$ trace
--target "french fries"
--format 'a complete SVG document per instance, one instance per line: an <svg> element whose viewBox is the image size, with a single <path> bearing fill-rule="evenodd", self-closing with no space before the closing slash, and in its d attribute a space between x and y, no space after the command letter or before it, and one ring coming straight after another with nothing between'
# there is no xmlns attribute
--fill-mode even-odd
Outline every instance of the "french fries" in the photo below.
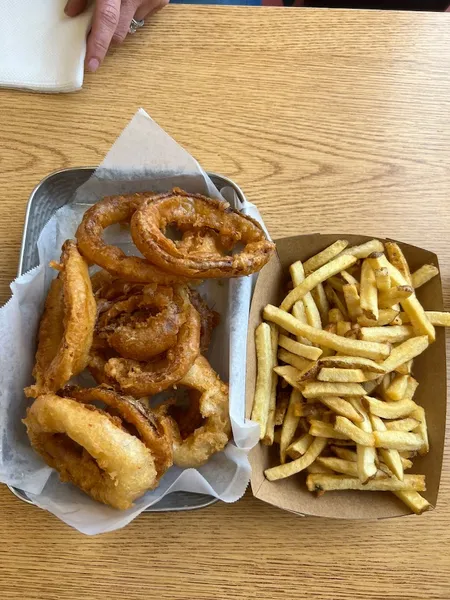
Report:
<svg viewBox="0 0 450 600"><path fill-rule="evenodd" d="M396 419L408 416L417 408L417 404L412 400L405 399L395 402L387 402L368 396L364 396L364 402L370 411L371 414L387 419Z"/></svg>
<svg viewBox="0 0 450 600"><path fill-rule="evenodd" d="M360 369L350 369L330 368L321 368L317 376L317 381L328 382L336 382L347 383L351 382L360 383L366 381L366 378L363 371Z"/></svg>
<svg viewBox="0 0 450 600"><path fill-rule="evenodd" d="M418 406L411 414L411 416L419 421L418 426L413 430L421 436L422 440L422 444L419 450L419 454L423 455L429 453L429 444L427 427L426 422L426 418L425 411L422 407Z"/></svg>
<svg viewBox="0 0 450 600"><path fill-rule="evenodd" d="M313 298L310 292L309 292L304 295L303 300L307 322L311 326L321 329L322 327L320 314ZM298 286L304 281L305 277L304 267L300 260L290 266L290 273L294 287Z"/></svg>
<svg viewBox="0 0 450 600"><path fill-rule="evenodd" d="M341 256L340 258L336 258L321 267L317 270L312 272L302 283L294 288L286 297L281 304L280 308L285 311L289 311L295 302L303 298L305 294L311 291L319 283L321 283L333 275L334 275L347 268L356 262L356 258L352 256Z"/></svg>
<svg viewBox="0 0 450 600"><path fill-rule="evenodd" d="M301 394L295 389L293 389L281 431L280 442L280 458L281 464L285 463L287 449L293 439L298 426L300 417L296 416L296 411L297 405L301 403Z"/></svg>
<svg viewBox="0 0 450 600"><path fill-rule="evenodd" d="M319 398L326 396L362 396L365 392L364 388L360 385L356 383L331 383L327 382L311 381L312 382L307 382L303 385L302 392L303 396L308 399Z"/></svg>
<svg viewBox="0 0 450 600"><path fill-rule="evenodd" d="M314 361L318 360L322 353L322 349L315 347L306 345L296 341L294 339L290 338L285 335L281 334L278 341L279 346L289 352L303 358Z"/></svg>
<svg viewBox="0 0 450 600"><path fill-rule="evenodd" d="M344 475L314 474L308 474L306 481L307 489L311 492L341 490L378 491L426 491L425 480L424 475L405 475L403 481L388 477L382 477L376 478L364 484L357 478Z"/></svg>
<svg viewBox="0 0 450 600"><path fill-rule="evenodd" d="M313 441L314 437L308 433L305 433L299 438L291 443L288 447L286 451L290 458L296 459L303 455L307 450Z"/></svg>
<svg viewBox="0 0 450 600"><path fill-rule="evenodd" d="M275 323L286 330L295 335L302 335L306 337L312 342L332 349L338 352L378 360L388 357L390 353L390 347L385 344L381 344L372 342L364 342L341 337L335 334L322 330L318 330L300 322L288 313L272 305L267 305L264 310L264 319Z"/></svg>
<svg viewBox="0 0 450 600"><path fill-rule="evenodd" d="M319 283L311 292L312 295L321 316L322 325L325 327L328 324L327 317L329 309L329 305L324 288L322 283Z"/></svg>
<svg viewBox="0 0 450 600"><path fill-rule="evenodd" d="M400 311L392 308L388 309L379 309L379 316L377 320L369 319L363 315L357 317L358 324L362 327L372 327L383 326L391 324L394 324L394 320L398 317ZM402 325L403 323L397 323Z"/></svg>
<svg viewBox="0 0 450 600"><path fill-rule="evenodd" d="M425 314L430 323L435 326L450 327L450 313L435 311L425 311ZM400 317L403 323L411 323L409 316L405 313L400 313Z"/></svg>
<svg viewBox="0 0 450 600"><path fill-rule="evenodd" d="M407 378L407 384L405 392L403 399L407 399L412 400L414 396L419 384L418 383L412 376L408 375Z"/></svg>
<svg viewBox="0 0 450 600"><path fill-rule="evenodd" d="M282 425L287 409L289 402L290 395L287 390L280 389L279 391L277 387L277 394L275 411L274 424L276 426ZM274 437L274 442L277 432L275 430Z"/></svg>
<svg viewBox="0 0 450 600"><path fill-rule="evenodd" d="M319 437L330 438L334 440L346 440L349 438L347 436L338 432L331 424L315 419L311 419L310 422L311 425L309 430L309 434L315 437Z"/></svg>
<svg viewBox="0 0 450 600"><path fill-rule="evenodd" d="M309 473L313 473L332 474L333 472L332 470L322 465L318 464L317 459L312 464L307 467L306 471Z"/></svg>
<svg viewBox="0 0 450 600"><path fill-rule="evenodd" d="M267 445L272 445L274 438L275 417L276 405L276 400L278 376L272 368L272 380L270 397L269 402L269 409L265 435L264 436L261 441ZM277 352L279 333L278 328L274 324L270 323L271 353L272 363L273 369L277 364Z"/></svg>
<svg viewBox="0 0 450 600"><path fill-rule="evenodd" d="M409 490L407 491L394 491L393 493L417 515L420 515L431 508L431 504L416 491Z"/></svg>
<svg viewBox="0 0 450 600"><path fill-rule="evenodd" d="M324 250L307 260L304 264L305 273L308 275L319 268L328 263L333 259L340 253L348 246L348 240L338 240L332 244Z"/></svg>
<svg viewBox="0 0 450 600"><path fill-rule="evenodd" d="M263 430L264 415L268 414L262 440L269 444L276 442L280 445L280 464L264 470L266 478L273 482L306 470L308 489L319 494L336 490L391 491L418 515L431 506L418 492L425 491L424 475L407 475L403 472L412 466L412 457L430 451L425 411L414 399L418 383L412 376L413 362L435 340L434 326L450 326L450 313L424 311L414 291L439 273L435 265L424 265L412 274L399 244L374 240L349 248L347 240L339 240L305 262L296 261L290 267L293 288L278 307L268 304L263 311L263 319L270 325L272 345L267 353L268 332L257 327L255 338L258 356L257 390L253 412ZM278 376L284 389L276 387ZM286 392L291 392L287 408Z"/></svg>
<svg viewBox="0 0 450 600"><path fill-rule="evenodd" d="M396 375L386 390L386 394L390 401L399 401L403 399L407 391L408 383L408 375Z"/></svg>
<svg viewBox="0 0 450 600"><path fill-rule="evenodd" d="M408 283L411 283L411 276L409 266L403 253L397 243L389 241L387 241L384 246L389 261L402 275Z"/></svg>
<svg viewBox="0 0 450 600"><path fill-rule="evenodd" d="M401 365L409 361L422 353L429 345L429 339L426 335L417 337L411 338L400 345L393 349L389 356L382 364L386 371L387 372L391 372Z"/></svg>
<svg viewBox="0 0 450 600"><path fill-rule="evenodd" d="M344 284L344 281L343 281L336 276L331 276L327 281L327 282L335 291L340 292L342 293Z"/></svg>
<svg viewBox="0 0 450 600"><path fill-rule="evenodd" d="M320 398L320 402L328 408L337 414L346 417L350 420L354 422L359 422L363 420L363 416L361 414L358 410L354 408L352 404L346 400L342 398L334 396L324 396Z"/></svg>
<svg viewBox="0 0 450 600"><path fill-rule="evenodd" d="M301 371L302 371L312 363L306 358L301 357L282 348L280 348L277 355L279 360L288 364L292 366Z"/></svg>
<svg viewBox="0 0 450 600"><path fill-rule="evenodd" d="M387 430L404 431L412 431L420 426L420 422L417 418L408 417L406 418L396 420L386 421L385 425Z"/></svg>
<svg viewBox="0 0 450 600"><path fill-rule="evenodd" d="M411 359L400 365L396 367L395 372L396 372L403 375L410 375L412 372L413 363L413 359Z"/></svg>
<svg viewBox="0 0 450 600"><path fill-rule="evenodd" d="M271 337L270 328L267 323L262 323L256 328L255 335L255 341L257 357L257 378L254 403L251 418L260 425L260 439L263 439L265 435L269 413L272 385L272 374L274 363L271 347Z"/></svg>
<svg viewBox="0 0 450 600"><path fill-rule="evenodd" d="M319 457L316 461L319 465L323 466L331 470L331 472L335 471L336 473L340 473L354 477L358 477L358 468L356 462L351 461L333 457Z"/></svg>
<svg viewBox="0 0 450 600"><path fill-rule="evenodd" d="M359 479L362 483L366 483L376 475L378 470L376 465L377 459L377 454L375 448L357 443L357 470ZM362 415L362 420L357 424L364 433L371 435L373 430L369 415L367 414L358 398L352 398L351 402L354 407Z"/></svg>
<svg viewBox="0 0 450 600"><path fill-rule="evenodd" d="M417 335L427 335L432 343L435 339L435 333L434 328L427 317L423 308L417 299L415 292L407 298L402 300L401 304L404 310L408 315ZM391 279L391 283L397 286L403 286L408 285L408 281L395 266L388 262L384 254L369 259L373 268L378 268L383 267L387 268Z"/></svg>
<svg viewBox="0 0 450 600"><path fill-rule="evenodd" d="M356 284L347 284L343 286L343 290L344 298L346 303L349 316L353 321L356 321L358 317L362 315L363 312L361 306L359 293Z"/></svg>
<svg viewBox="0 0 450 600"><path fill-rule="evenodd" d="M355 462L357 461L357 453L353 450L347 449L349 448L344 448L337 446L331 446L330 449L336 454L338 458L340 458L344 460Z"/></svg>
<svg viewBox="0 0 450 600"><path fill-rule="evenodd" d="M265 470L265 477L270 481L274 481L288 477L297 473L305 469L316 460L326 446L327 442L325 438L316 437L303 456L291 462Z"/></svg>
<svg viewBox="0 0 450 600"><path fill-rule="evenodd" d="M426 264L421 267L411 275L411 282L414 288L416 289L420 287L426 283L439 274L438 268L433 265Z"/></svg>
<svg viewBox="0 0 450 600"><path fill-rule="evenodd" d="M404 470L402 460L398 451L399 450L388 448L380 448L379 451L380 455L384 462L398 480L403 480L404 476ZM374 432L384 432L388 429L381 418L372 414L370 417Z"/></svg>
<svg viewBox="0 0 450 600"><path fill-rule="evenodd" d="M360 339L364 341L374 341L384 343L390 343L394 344L406 341L415 335L412 327L407 325L397 325L399 326L376 327L360 327Z"/></svg>
<svg viewBox="0 0 450 600"><path fill-rule="evenodd" d="M371 448L375 447L375 441L373 433L361 429L345 417L337 416L334 427L337 432L349 439L353 440L355 444Z"/></svg>
<svg viewBox="0 0 450 600"><path fill-rule="evenodd" d="M294 317L304 324L308 324L305 307L303 301L301 300L296 302L292 308L292 313ZM309 340L301 336L297 336L297 341L305 345L314 345Z"/></svg>
<svg viewBox="0 0 450 600"><path fill-rule="evenodd" d="M302 371L293 366L289 365L285 365L283 366L279 366L274 368L275 373L281 377L291 386L299 391L303 390L300 384L300 378Z"/></svg>
<svg viewBox="0 0 450 600"><path fill-rule="evenodd" d="M348 248L348 247L339 254L338 257L345 255L354 257L357 259L362 259L367 257L373 253L379 252L383 252L384 248L383 244L378 240L374 239L370 241L357 246L355 246Z"/></svg>
<svg viewBox="0 0 450 600"><path fill-rule="evenodd" d="M360 286L358 279L352 275L349 271L345 270L344 270L340 273L340 277L344 280L346 284L356 285L356 286L359 291L359 284Z"/></svg>
<svg viewBox="0 0 450 600"><path fill-rule="evenodd" d="M373 434L376 448L394 449L400 451L419 451L423 445L423 438L418 434L407 432L391 431L385 430L387 431L377 431Z"/></svg>
<svg viewBox="0 0 450 600"><path fill-rule="evenodd" d="M379 268L374 270L376 284L379 292L386 292L390 289L391 285L388 269L384 267Z"/></svg>
<svg viewBox="0 0 450 600"><path fill-rule="evenodd" d="M360 288L360 306L364 315L371 320L377 320L379 315L378 298L378 291L376 283L375 274L368 260L364 260L362 266Z"/></svg>
<svg viewBox="0 0 450 600"><path fill-rule="evenodd" d="M388 309L386 308L392 308L403 300L409 298L414 292L414 288L411 286L398 286L396 287L392 287L385 291L380 293L378 300L380 308Z"/></svg>
<svg viewBox="0 0 450 600"><path fill-rule="evenodd" d="M380 377L371 381L365 382L362 385L364 388L367 394L371 394L378 386L379 388L381 378Z"/></svg>
<svg viewBox="0 0 450 600"><path fill-rule="evenodd" d="M324 286L325 292L330 304L334 307L339 310L342 316L342 320L348 320L348 315L347 310L343 299L339 293L332 287L328 283Z"/></svg>
<svg viewBox="0 0 450 600"><path fill-rule="evenodd" d="M366 371L370 371L376 373L383 374L387 371L378 363L368 358L351 356L340 355L338 356L333 356L320 358L319 362L322 367L357 369L362 369Z"/></svg>

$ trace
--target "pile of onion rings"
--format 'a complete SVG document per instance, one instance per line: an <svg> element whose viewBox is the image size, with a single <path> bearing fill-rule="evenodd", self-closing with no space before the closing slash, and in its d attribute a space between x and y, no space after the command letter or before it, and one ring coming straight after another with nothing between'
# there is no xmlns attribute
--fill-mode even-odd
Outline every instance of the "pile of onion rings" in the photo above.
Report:
<svg viewBox="0 0 450 600"><path fill-rule="evenodd" d="M50 287L39 329L36 362L33 372L35 383L25 389L26 395L35 399L24 420L31 444L47 463L59 472L61 480L73 483L94 499L119 509L127 509L146 491L155 488L166 471L174 464L183 468L203 465L211 455L224 449L231 435L228 386L220 379L204 356L220 317L206 303L198 291L188 285L209 278L237 277L258 271L268 261L275 247L265 236L259 224L229 207L227 203L175 189L165 194L144 193L104 198L86 211L76 233L76 241L69 240L64 243L60 263L51 265L60 272ZM143 256L128 256L119 248L103 241L103 230L114 224L128 225L134 243ZM87 368L97 384L87 389L69 384L70 380ZM174 242L166 236L166 229L174 226L180 231L180 239ZM154 396L162 392L172 398L163 402ZM102 268L90 277L89 264Z"/></svg>

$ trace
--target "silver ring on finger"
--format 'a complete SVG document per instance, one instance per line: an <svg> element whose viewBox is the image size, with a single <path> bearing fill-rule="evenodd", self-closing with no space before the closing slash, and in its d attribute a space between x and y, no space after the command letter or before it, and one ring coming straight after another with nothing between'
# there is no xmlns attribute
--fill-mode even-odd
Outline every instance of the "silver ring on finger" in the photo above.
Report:
<svg viewBox="0 0 450 600"><path fill-rule="evenodd" d="M139 29L144 26L145 22L144 19L140 20L137 20L133 18L131 21L129 29L129 33L132 34L136 33L138 29Z"/></svg>

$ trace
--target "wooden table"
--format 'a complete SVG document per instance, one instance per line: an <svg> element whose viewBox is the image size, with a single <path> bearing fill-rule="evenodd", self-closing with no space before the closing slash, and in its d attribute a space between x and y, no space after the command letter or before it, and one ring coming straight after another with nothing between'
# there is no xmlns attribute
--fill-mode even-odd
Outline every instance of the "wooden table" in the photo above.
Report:
<svg viewBox="0 0 450 600"><path fill-rule="evenodd" d="M449 195L450 191L450 21L446 15L312 10L172 7L162 13L109 58L97 75L87 77L84 92L75 95L47 96L0 90L0 300L9 298L8 284L16 272L26 200L33 186L53 169L98 163L137 108L142 106L208 169L231 176L259 206L274 237L315 231L363 233L394 237L424 246L440 255L447 305L450 309ZM234 505L218 504L199 512L142 516L124 530L93 538L84 537L46 513L20 502L3 486L0 491L0 597L23 600L100 599L299 599L448 600L450 593L450 467L445 464L438 510L421 516L374 522L345 522L298 518L252 499L250 495Z"/></svg>

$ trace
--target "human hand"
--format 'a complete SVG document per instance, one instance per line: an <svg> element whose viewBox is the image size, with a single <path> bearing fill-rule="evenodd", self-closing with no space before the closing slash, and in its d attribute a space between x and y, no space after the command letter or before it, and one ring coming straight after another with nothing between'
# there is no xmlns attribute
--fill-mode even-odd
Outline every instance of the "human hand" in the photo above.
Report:
<svg viewBox="0 0 450 600"><path fill-rule="evenodd" d="M90 72L95 72L102 62L111 43L121 44L128 34L132 19L141 20L160 10L168 4L169 0L97 0L95 7L91 30L88 37L85 66ZM71 17L77 16L87 8L88 0L68 0L65 9L66 14Z"/></svg>

